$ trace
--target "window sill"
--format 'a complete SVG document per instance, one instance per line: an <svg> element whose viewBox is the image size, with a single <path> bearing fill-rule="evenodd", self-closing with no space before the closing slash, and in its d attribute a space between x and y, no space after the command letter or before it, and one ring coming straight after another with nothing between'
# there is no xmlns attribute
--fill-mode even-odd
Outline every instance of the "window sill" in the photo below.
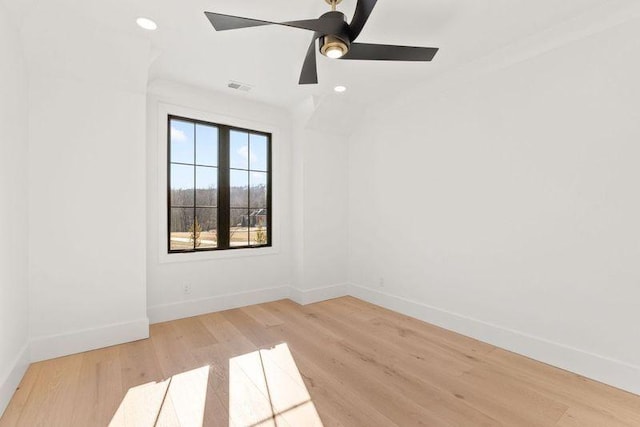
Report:
<svg viewBox="0 0 640 427"><path fill-rule="evenodd" d="M225 259L242 258L260 256L275 255L279 253L278 248L271 246L273 247L252 248L212 251L197 252L175 253L162 253L159 260L160 264L203 261L212 261Z"/></svg>

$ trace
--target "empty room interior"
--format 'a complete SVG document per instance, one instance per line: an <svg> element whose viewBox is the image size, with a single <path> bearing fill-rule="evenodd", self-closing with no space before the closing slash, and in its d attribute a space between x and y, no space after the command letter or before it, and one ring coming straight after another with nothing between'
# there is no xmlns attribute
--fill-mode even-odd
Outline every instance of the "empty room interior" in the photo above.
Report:
<svg viewBox="0 0 640 427"><path fill-rule="evenodd" d="M148 427L485 426L640 427L640 4L637 0L192 0L0 0L0 427Z"/></svg>

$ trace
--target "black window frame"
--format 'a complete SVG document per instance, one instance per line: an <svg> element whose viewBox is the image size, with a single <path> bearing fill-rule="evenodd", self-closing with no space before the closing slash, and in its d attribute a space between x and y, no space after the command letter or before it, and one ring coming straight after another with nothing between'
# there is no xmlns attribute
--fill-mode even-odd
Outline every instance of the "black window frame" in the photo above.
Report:
<svg viewBox="0 0 640 427"><path fill-rule="evenodd" d="M167 250L169 254L184 253L192 253L267 248L273 246L273 216L272 195L273 191L272 182L272 158L273 146L271 133L230 125L211 122L172 114L167 114L167 121L167 221ZM194 240L194 249L171 249L171 168L172 164L192 165L195 170L198 165L194 160L193 165L178 162L172 162L171 153L171 124L172 120L187 122L196 125L212 126L218 129L218 172L217 207L217 243L215 248L198 248ZM246 132L250 135L259 135L267 138L267 151L266 220L267 242L263 244L251 244L251 239L248 240L249 245L235 246L230 246L230 220L231 214L230 191L230 170L245 170L230 167L230 135L232 131ZM194 223L198 206L195 194L197 184L194 180L194 199L193 203ZM248 193L247 211L251 213L251 192L249 186ZM259 172L263 173L266 171L252 171L250 161L246 172ZM194 155L197 145L196 135L194 131ZM249 217L249 235L250 237L251 221Z"/></svg>

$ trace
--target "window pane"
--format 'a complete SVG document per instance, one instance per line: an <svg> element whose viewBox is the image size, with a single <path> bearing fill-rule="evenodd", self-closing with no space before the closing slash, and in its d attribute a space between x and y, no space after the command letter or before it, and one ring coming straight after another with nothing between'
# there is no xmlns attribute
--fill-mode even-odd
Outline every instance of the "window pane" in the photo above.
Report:
<svg viewBox="0 0 640 427"><path fill-rule="evenodd" d="M196 218L198 226L196 228L199 233L196 238L196 248L199 249L217 248L217 209L213 208L196 208Z"/></svg>
<svg viewBox="0 0 640 427"><path fill-rule="evenodd" d="M218 164L218 128L199 124L196 127L196 163L200 165L217 166Z"/></svg>
<svg viewBox="0 0 640 427"><path fill-rule="evenodd" d="M170 213L170 250L194 250L194 242L192 237L193 227L194 212L193 208L189 209L183 208L171 208Z"/></svg>
<svg viewBox="0 0 640 427"><path fill-rule="evenodd" d="M250 169L253 170L267 171L267 145L267 136L261 135L251 134L250 139Z"/></svg>
<svg viewBox="0 0 640 427"><path fill-rule="evenodd" d="M249 169L249 134L245 132L233 131L230 131L230 167L238 169Z"/></svg>
<svg viewBox="0 0 640 427"><path fill-rule="evenodd" d="M196 206L217 206L218 188L218 169L211 167L196 167Z"/></svg>
<svg viewBox="0 0 640 427"><path fill-rule="evenodd" d="M250 245L265 245L268 243L267 216L267 209L252 209L250 212L249 222L250 230Z"/></svg>
<svg viewBox="0 0 640 427"><path fill-rule="evenodd" d="M249 172L244 171L230 170L230 207L241 207L245 208L248 207L248 184Z"/></svg>
<svg viewBox="0 0 640 427"><path fill-rule="evenodd" d="M250 172L250 208L267 208L267 173L259 172Z"/></svg>
<svg viewBox="0 0 640 427"><path fill-rule="evenodd" d="M175 117L169 119L169 237L169 248L172 252L216 249L227 249L226 242L228 237L230 248L265 246L269 242L267 212L271 189L269 188L270 168L269 162L271 143L269 136L256 131L238 129L232 130L226 126ZM218 179L221 174L226 182L228 176L228 187L221 188ZM218 229L218 218L222 214L224 219L225 228ZM221 235L226 244L224 248L218 246L218 239ZM228 158L219 159L220 150L228 154ZM225 206L225 212L220 211L219 201ZM225 170L219 168L221 163L225 165Z"/></svg>
<svg viewBox="0 0 640 427"><path fill-rule="evenodd" d="M194 170L193 166L178 165L172 164L170 173L171 175L171 206L193 206L194 202Z"/></svg>
<svg viewBox="0 0 640 427"><path fill-rule="evenodd" d="M230 238L230 247L247 246L249 243L248 227L249 219L249 211L246 209L230 209Z"/></svg>
<svg viewBox="0 0 640 427"><path fill-rule="evenodd" d="M194 162L194 124L188 122L172 119L170 122L170 139L171 157L170 161L173 162L193 164Z"/></svg>

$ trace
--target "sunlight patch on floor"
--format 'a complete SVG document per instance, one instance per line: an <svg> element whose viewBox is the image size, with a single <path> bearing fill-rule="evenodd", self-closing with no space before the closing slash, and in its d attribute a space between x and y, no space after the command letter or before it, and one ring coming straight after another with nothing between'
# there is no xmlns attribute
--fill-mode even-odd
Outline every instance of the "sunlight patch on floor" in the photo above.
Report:
<svg viewBox="0 0 640 427"><path fill-rule="evenodd" d="M263 349L229 359L229 426L301 426L310 427L323 425L294 360L286 343L282 343L270 349Z"/></svg>
<svg viewBox="0 0 640 427"><path fill-rule="evenodd" d="M164 381L145 384L129 389L110 423L108 427L146 427L161 426L202 427L203 423L209 373L209 365L200 368L175 375Z"/></svg>
<svg viewBox="0 0 640 427"><path fill-rule="evenodd" d="M268 349L263 349L230 358L228 362L229 399L228 414L228 426L256 427L260 426L285 427L297 426L314 427L323 427L321 420L287 344L283 343ZM206 366L178 374L163 381L144 384L129 389L108 426L110 427L149 427L162 426L203 427L204 421L211 366Z"/></svg>

